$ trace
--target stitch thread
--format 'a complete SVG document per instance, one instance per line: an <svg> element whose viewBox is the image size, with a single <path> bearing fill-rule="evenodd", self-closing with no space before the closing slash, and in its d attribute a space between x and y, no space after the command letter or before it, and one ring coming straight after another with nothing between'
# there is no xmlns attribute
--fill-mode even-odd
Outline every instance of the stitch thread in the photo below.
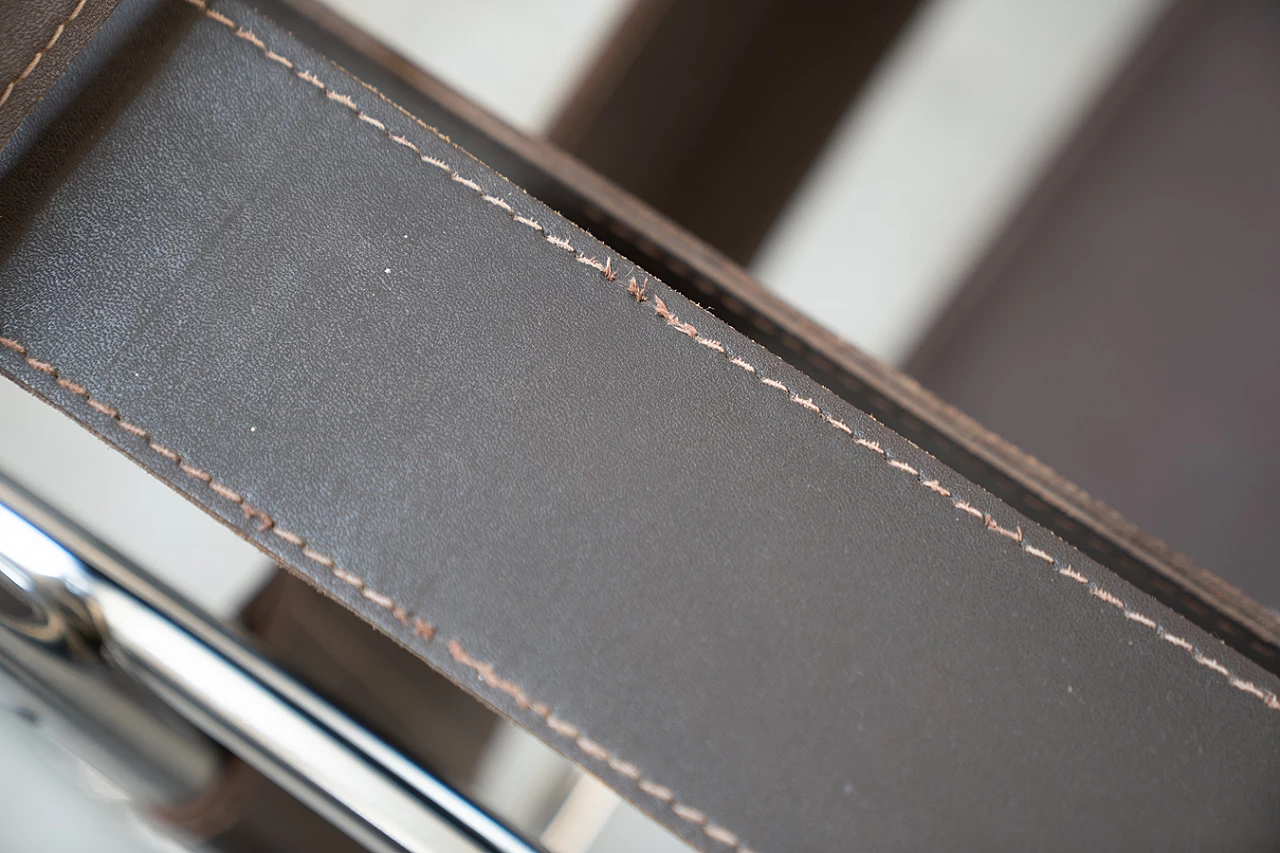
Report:
<svg viewBox="0 0 1280 853"><path fill-rule="evenodd" d="M1125 612L1126 607L1123 601L1116 596L1101 588L1094 585L1090 589L1090 594L1111 605Z"/></svg>
<svg viewBox="0 0 1280 853"><path fill-rule="evenodd" d="M893 459L887 459L885 463L890 466L914 476L918 476L918 470L906 463Z"/></svg>
<svg viewBox="0 0 1280 853"><path fill-rule="evenodd" d="M109 417L114 418L118 417L118 412L113 408L95 400L91 400L89 403L90 407Z"/></svg>
<svg viewBox="0 0 1280 853"><path fill-rule="evenodd" d="M945 497L951 497L951 492L944 487L935 479L921 479L921 485L928 489Z"/></svg>
<svg viewBox="0 0 1280 853"><path fill-rule="evenodd" d="M57 24L51 36L44 46L38 50L27 64L6 86L0 96L0 106L4 105L18 85L32 73L65 32L66 28L79 16L86 5L87 0L79 0L68 16Z"/></svg>
<svg viewBox="0 0 1280 853"><path fill-rule="evenodd" d="M1059 574L1069 578L1081 584L1089 584L1088 578L1081 574L1075 571L1072 567L1068 565L1058 569Z"/></svg>
<svg viewBox="0 0 1280 853"><path fill-rule="evenodd" d="M699 810L679 803L672 804L671 810L678 816L690 822L697 824L704 824L708 821L705 813Z"/></svg>
<svg viewBox="0 0 1280 853"><path fill-rule="evenodd" d="M821 413L820 407L810 398L803 398L793 394L790 397L791 401L812 412Z"/></svg>
<svg viewBox="0 0 1280 853"><path fill-rule="evenodd" d="M1124 614L1126 618L1139 623L1153 630L1157 629L1157 623L1153 620L1138 612L1126 609Z"/></svg>
<svg viewBox="0 0 1280 853"><path fill-rule="evenodd" d="M860 437L855 439L855 443L882 456L885 456L885 452L878 442L870 441Z"/></svg>
<svg viewBox="0 0 1280 853"><path fill-rule="evenodd" d="M627 292L634 298L637 303L642 303L646 301L647 297L645 293L647 282L643 285L638 285L635 278L631 277L628 283Z"/></svg>
<svg viewBox="0 0 1280 853"><path fill-rule="evenodd" d="M853 435L853 430L845 423L831 416L827 416L826 419L831 426L851 436Z"/></svg>
<svg viewBox="0 0 1280 853"><path fill-rule="evenodd" d="M669 805L675 816L699 826L708 837L741 853L751 853L735 833L710 822L704 812L676 800L673 790L643 776L638 767L615 756L606 746L584 737L579 728L555 716L549 706L531 701L518 684L498 677L493 665L471 657L456 638L447 644L453 660L475 672L484 683L510 696L521 707L528 708L554 732L571 740L583 754L601 761L620 775L635 782L639 790ZM30 356L25 346L12 338L0 337L0 345L21 357L33 369L53 377L58 386L81 398L90 408L114 422L121 429L148 442L146 446L222 498L239 505L250 515L242 495L215 480L212 475L183 461L177 453L152 441L144 429L122 419L116 409L93 398L84 386L62 379L54 366ZM1158 637L1189 653L1194 662L1226 678L1230 687L1260 699L1268 709L1280 710L1280 698L1252 682L1240 678L1215 659L1203 655L1190 641L1164 631L1154 620L1130 609L1119 599L1068 566L1060 566L1055 572L1089 587L1091 595L1121 610L1125 618L1156 632ZM363 579L339 568L333 558L311 547L301 536L271 524L270 534L299 550L305 558L325 567L335 578L359 590L364 599L388 611L399 621L412 625L415 634L430 643L438 633L433 625L366 584ZM210 19L225 26L272 61L291 71L295 76L325 92L328 99L357 113L357 118L384 134L388 140L417 151L413 143L389 133L380 121L369 121L351 97L336 93L309 71L297 71L289 60L270 51L261 40L222 15L208 8L203 0L186 0ZM722 353L729 363L757 377L761 383L786 393L792 402L823 417L823 421L849 436L854 433L847 425L822 413L813 400L793 394L782 382L760 375L757 367L737 356L730 355L722 346L706 348ZM965 501L955 500L952 506L982 521L985 529L1023 545L1023 552L1056 566L1056 561L1046 552L1024 542L1020 525L1010 530ZM498 204L475 181L461 176L444 162L422 155L420 160L447 172L456 181L510 215L513 221L545 234L545 229L538 221L515 213L508 203ZM890 458L878 442L854 436L853 443L881 456L888 465L910 476L931 492L950 498L951 492L934 479L925 479L914 467ZM653 296L652 310L670 327L697 340L697 330L674 315L659 297ZM627 291L639 305L647 301L645 291L630 278ZM545 241L581 256L568 240L547 236ZM611 260L607 258L601 274L613 281ZM270 522L268 515L253 509L252 514ZM77 15L87 0L81 0L72 14Z"/></svg>
<svg viewBox="0 0 1280 853"><path fill-rule="evenodd" d="M1038 558L1052 565L1056 562L1053 557L1043 550L1029 544L1024 543L1023 550L1030 555Z"/></svg>
<svg viewBox="0 0 1280 853"><path fill-rule="evenodd" d="M1021 527L1017 526L1013 531L1000 526L990 514L986 514L984 518L987 528L988 529L1017 543L1022 543L1023 539L1023 533Z"/></svg>

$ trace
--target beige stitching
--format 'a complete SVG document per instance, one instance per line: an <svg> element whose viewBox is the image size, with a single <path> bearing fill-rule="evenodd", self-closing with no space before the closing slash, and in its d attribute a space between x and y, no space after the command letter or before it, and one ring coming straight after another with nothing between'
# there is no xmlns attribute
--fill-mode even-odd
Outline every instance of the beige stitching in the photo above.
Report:
<svg viewBox="0 0 1280 853"><path fill-rule="evenodd" d="M87 0L79 0L70 13L57 24L51 36L44 46L35 52L27 64L6 86L0 96L0 107L5 104L17 86L32 73L65 32L66 28L79 16L86 5Z"/></svg>
<svg viewBox="0 0 1280 853"><path fill-rule="evenodd" d="M335 564L334 560L326 555L309 547L305 547L300 551L304 556L313 561L332 569Z"/></svg>
<svg viewBox="0 0 1280 853"><path fill-rule="evenodd" d="M149 438L148 432L144 429L130 422L122 420L118 420L118 424L120 428L136 436L145 440Z"/></svg>
<svg viewBox="0 0 1280 853"><path fill-rule="evenodd" d="M1056 562L1055 558L1050 555L1046 552L1034 546L1024 543L1023 550L1030 555L1038 558L1050 564L1054 564Z"/></svg>
<svg viewBox="0 0 1280 853"><path fill-rule="evenodd" d="M826 421L833 427L851 436L853 435L853 430L845 423L829 415L826 417Z"/></svg>
<svg viewBox="0 0 1280 853"><path fill-rule="evenodd" d="M118 412L113 408L96 400L89 400L88 403L93 409L113 419L118 418Z"/></svg>
<svg viewBox="0 0 1280 853"><path fill-rule="evenodd" d="M1224 676L1230 677L1231 673L1227 668L1215 659L1209 658L1198 652L1193 656L1196 663L1200 664Z"/></svg>
<svg viewBox="0 0 1280 853"><path fill-rule="evenodd" d="M201 480L207 484L212 481L212 475L207 472L185 463L179 464L179 469L184 473L199 480ZM119 418L118 413L114 413L112 417ZM281 532L277 531L278 535Z"/></svg>
<svg viewBox="0 0 1280 853"><path fill-rule="evenodd" d="M1148 628L1154 630L1158 627L1155 621L1138 612L1126 609L1124 614L1127 619L1138 622Z"/></svg>
<svg viewBox="0 0 1280 853"><path fill-rule="evenodd" d="M1060 574L1082 584L1089 584L1089 579L1075 570L1069 565L1058 569L1059 574ZM1154 621L1151 627L1155 627Z"/></svg>
<svg viewBox="0 0 1280 853"><path fill-rule="evenodd" d="M274 520L267 514L257 509L247 502L242 502L241 505L242 512L247 520L259 519L257 527L260 532L264 532L274 527Z"/></svg>
<svg viewBox="0 0 1280 853"><path fill-rule="evenodd" d="M672 812L683 819L696 824L705 824L707 820L706 814L700 810L685 805L677 802L671 806Z"/></svg>
<svg viewBox="0 0 1280 853"><path fill-rule="evenodd" d="M388 137L391 141L401 145L419 154L421 153L419 148L414 143L402 136L392 135Z"/></svg>
<svg viewBox="0 0 1280 853"><path fill-rule="evenodd" d="M886 455L884 450L878 442L870 441L860 437L854 439L855 443L876 453L882 456Z"/></svg>
<svg viewBox="0 0 1280 853"><path fill-rule="evenodd" d="M272 533L281 539L299 548L304 544L304 540L299 536L287 530L278 527L274 527Z"/></svg>
<svg viewBox="0 0 1280 853"><path fill-rule="evenodd" d="M293 63L286 58L270 50L265 50L264 54L267 58L280 64L289 69L293 69L294 67Z"/></svg>
<svg viewBox="0 0 1280 853"><path fill-rule="evenodd" d="M530 218L525 217L521 215L513 216L513 221L527 226L534 230L541 232L544 230L540 223Z"/></svg>
<svg viewBox="0 0 1280 853"><path fill-rule="evenodd" d="M750 853L735 833L710 822L704 812L677 800L670 788L644 777L637 766L616 756L605 745L584 736L578 727L554 715L549 705L533 702L517 684L498 676L493 665L470 657L457 639L449 641L448 648L455 661L475 672L487 686L509 695L519 706L533 712L554 732L571 740L583 754L605 763L613 771L635 783L640 790L670 805L674 814L701 827L707 836L742 853ZM335 578L360 591L361 596L413 629L414 634L426 642L433 642L437 633L433 624L411 614L391 597L371 588L363 579L338 567L332 558L307 545L302 537L284 528L272 527L271 531L277 538L299 548L304 557L325 566ZM1219 661L1203 654L1190 641L1162 630L1154 620L1128 608L1120 598L1095 585L1090 585L1090 594L1122 611L1125 618L1157 633L1161 639L1189 653L1194 662L1227 679L1230 686L1259 700L1270 710L1280 710L1280 698L1252 682L1240 678ZM242 506L246 515L257 515L270 522L268 515L247 506L241 494L215 481L210 473L181 461L179 470L204 484L216 494ZM23 358L33 369L52 376L58 386L69 390L84 386L56 381L61 378L58 369L29 355L25 346L12 338L0 337L0 345ZM120 419L115 409L94 399L87 391L74 394L96 412L108 414L122 429L145 436L146 431ZM983 520L984 528L1008 537L1022 537L1021 527L1014 532L994 524L993 519L960 500L952 504ZM177 452L147 438L147 448L174 462ZM1091 582L1067 564L1056 569L1059 574L1085 585ZM1043 561L1048 553L1023 542L1023 550ZM920 480L921 484L936 492L937 481ZM859 439L863 443L883 452L879 445Z"/></svg>
<svg viewBox="0 0 1280 853"><path fill-rule="evenodd" d="M606 761L610 758L611 754L607 748L597 742L589 740L585 738L579 738L578 745L584 752L599 760Z"/></svg>
<svg viewBox="0 0 1280 853"><path fill-rule="evenodd" d="M791 401L810 411L817 413L821 413L820 407L810 398L803 398L793 394L790 397Z"/></svg>
<svg viewBox="0 0 1280 853"><path fill-rule="evenodd" d="M210 481L208 485L210 489L220 496L233 502L240 503L243 501L243 497L233 490L219 483Z"/></svg>
<svg viewBox="0 0 1280 853"><path fill-rule="evenodd" d="M522 707L527 707L553 731L572 740L585 755L602 760L618 774L636 782L638 789L672 806L672 812L688 821L701 824L708 837L737 849L738 853L751 853L731 831L708 822L705 813L676 801L672 789L643 777L635 765L617 758L603 744L584 738L577 727L553 715L549 706L531 701L515 683L497 677L493 666L468 656L458 640L451 640L448 648L456 661L476 672L485 684L511 696ZM366 600L389 611L401 622L413 624L414 633L425 641L434 641L436 627L413 615L389 597L372 589L360 578L339 568L332 558L308 546L301 536L274 526L271 531L282 540L299 548L303 556L328 568L336 578L358 589ZM1188 640L1166 633L1151 619L1126 608L1121 600L1093 585L1091 594L1121 609L1126 618L1157 632L1160 638L1192 654L1196 663L1226 676L1231 687L1259 698L1269 709L1280 710L1280 701L1274 694L1236 676L1215 660L1203 656ZM1048 553L1024 544L1020 525L1011 531L965 501L956 501L952 506L984 521L984 528L1025 545L1023 551L1044 560ZM76 393L88 406L114 420L119 427L148 441L146 431L121 419L115 409L92 398L87 389L73 384L61 386ZM214 481L210 474L182 462L178 468L226 499L243 505L244 497ZM0 345L18 354L34 369L59 379L57 369L28 355L26 348L13 338L0 337ZM653 300L655 313L679 332L696 338L696 330L689 324L680 322L656 295ZM304 71L294 75L323 90L334 100L364 115L348 96L336 96L312 73ZM882 456L893 467L917 473L915 469L891 459L877 442L855 437L854 442ZM483 194L476 182L459 178L448 165L423 155L420 160L436 165L460 182ZM186 0L212 19L236 30L234 22L206 8L202 0ZM786 392L793 403L814 405L811 400L793 395L781 382L762 376L760 382ZM748 362L721 350L731 364L758 376L758 370ZM1068 566L1057 568L1059 574L1088 585L1088 579ZM936 480L918 480L924 487L948 497L952 494ZM539 231L545 230L537 221L516 215L511 219ZM845 424L825 415L823 421L848 434L852 432ZM382 130L388 139L404 146L408 141ZM267 58L277 61L264 46L252 41ZM639 303L646 301L635 293L633 278L629 290ZM152 442L147 446L161 454L160 446Z"/></svg>
<svg viewBox="0 0 1280 853"><path fill-rule="evenodd" d="M740 845L738 836L725 828L715 824L708 823L703 829L704 833L709 837L716 841L732 847L736 847Z"/></svg>
<svg viewBox="0 0 1280 853"><path fill-rule="evenodd" d="M1090 594L1111 605L1123 611L1127 610L1126 609L1124 602L1116 596L1105 590L1094 585L1090 590Z"/></svg>
<svg viewBox="0 0 1280 853"><path fill-rule="evenodd" d="M660 297L654 296L654 302L653 309L656 315L666 321L667 325L692 338L697 338L697 329L691 324L682 322L666 305ZM785 389L780 383L777 387Z"/></svg>
<svg viewBox="0 0 1280 853"><path fill-rule="evenodd" d="M252 44L265 52L266 50L266 45L250 31L243 28L239 28L234 33L236 36Z"/></svg>
<svg viewBox="0 0 1280 853"><path fill-rule="evenodd" d="M919 473L917 469L908 464L895 459L887 459L886 463L890 466L910 474L917 477Z"/></svg>
<svg viewBox="0 0 1280 853"><path fill-rule="evenodd" d="M554 716L549 716L546 720L547 725L555 732L569 738L575 738L579 736L580 730L576 727Z"/></svg>
<svg viewBox="0 0 1280 853"><path fill-rule="evenodd" d="M1252 682L1245 681L1236 677L1232 677L1229 682L1232 687L1254 696L1262 700L1267 707L1272 710L1280 710L1280 700L1274 694L1259 687Z"/></svg>
<svg viewBox="0 0 1280 853"><path fill-rule="evenodd" d="M648 282L647 278L645 284L638 284L635 278L631 277L628 282L627 292L632 296L637 303L644 303L648 298L646 294L646 289Z"/></svg>
<svg viewBox="0 0 1280 853"><path fill-rule="evenodd" d="M232 20L214 10L206 9L203 3L197 3L192 0L188 0L202 9L209 18L230 28L234 28L236 26Z"/></svg>
<svg viewBox="0 0 1280 853"><path fill-rule="evenodd" d="M331 90L326 91L326 97L331 100L341 104L358 113L360 113L353 99L346 95ZM321 86L325 85L316 78L316 82Z"/></svg>
<svg viewBox="0 0 1280 853"><path fill-rule="evenodd" d="M1014 530L1010 530L1000 526L990 514L986 514L984 518L987 529L1018 543L1022 543L1023 537L1023 533L1020 526L1016 526Z"/></svg>
<svg viewBox="0 0 1280 853"><path fill-rule="evenodd" d="M176 452L156 442L151 441L148 446L156 452L175 463L180 462L180 457Z"/></svg>
<svg viewBox="0 0 1280 853"><path fill-rule="evenodd" d="M84 386L72 382L63 378L60 378L56 381L59 386L71 391L71 392L80 396L87 396L88 393Z"/></svg>
<svg viewBox="0 0 1280 853"><path fill-rule="evenodd" d="M490 195L484 195L483 199L488 202L510 214L514 214L514 209L503 199ZM408 145L411 143L401 142ZM393 141L400 139L394 138Z"/></svg>
<svg viewBox="0 0 1280 853"><path fill-rule="evenodd" d="M638 788L642 791L658 799L669 803L674 801L674 795L670 788L663 785L646 780L641 780L638 784Z"/></svg>
<svg viewBox="0 0 1280 853"><path fill-rule="evenodd" d="M339 569L334 569L332 573L338 579L358 589L363 589L365 585L363 580L357 576Z"/></svg>
<svg viewBox="0 0 1280 853"><path fill-rule="evenodd" d="M365 588L361 593L365 598L385 609L391 610L396 607L396 603L390 598L369 588Z"/></svg>
<svg viewBox="0 0 1280 853"><path fill-rule="evenodd" d="M607 760L608 766L616 772L633 780L639 779L641 774L637 766L631 763L612 757Z"/></svg>
<svg viewBox="0 0 1280 853"><path fill-rule="evenodd" d="M945 497L951 497L951 492L941 485L939 481L935 480L922 480L921 485Z"/></svg>

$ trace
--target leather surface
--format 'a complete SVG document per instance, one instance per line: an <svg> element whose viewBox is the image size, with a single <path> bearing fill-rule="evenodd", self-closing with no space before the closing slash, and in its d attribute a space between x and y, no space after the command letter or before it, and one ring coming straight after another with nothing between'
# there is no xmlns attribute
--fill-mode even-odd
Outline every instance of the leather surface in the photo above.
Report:
<svg viewBox="0 0 1280 853"><path fill-rule="evenodd" d="M7 140L28 112L50 87L117 4L119 0L0 0L0 145Z"/></svg>
<svg viewBox="0 0 1280 853"><path fill-rule="evenodd" d="M259 9L335 63L377 89L572 222L598 235L609 245L792 365L1023 513L1272 672L1280 674L1280 615L1195 563L961 411L939 399L913 379L865 355L777 297L716 250L544 140L527 137L313 0L259 0Z"/></svg>
<svg viewBox="0 0 1280 853"><path fill-rule="evenodd" d="M636 269L644 302L627 292L633 266L240 5L216 3L214 18L176 0L122 6L0 157L0 366L495 708L523 724L704 850L963 849L1272 849L1280 842L1277 680Z"/></svg>

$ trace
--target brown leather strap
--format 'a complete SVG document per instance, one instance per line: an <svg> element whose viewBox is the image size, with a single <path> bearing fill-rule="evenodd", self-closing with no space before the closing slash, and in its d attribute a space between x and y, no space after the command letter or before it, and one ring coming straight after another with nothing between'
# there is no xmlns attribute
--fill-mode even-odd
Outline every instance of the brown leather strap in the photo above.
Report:
<svg viewBox="0 0 1280 853"><path fill-rule="evenodd" d="M0 155L0 370L47 399L444 674L586 767L700 849L749 851L980 846L1062 848L1274 847L1280 790L1280 680L730 328L459 150L244 4L129 0Z"/></svg>

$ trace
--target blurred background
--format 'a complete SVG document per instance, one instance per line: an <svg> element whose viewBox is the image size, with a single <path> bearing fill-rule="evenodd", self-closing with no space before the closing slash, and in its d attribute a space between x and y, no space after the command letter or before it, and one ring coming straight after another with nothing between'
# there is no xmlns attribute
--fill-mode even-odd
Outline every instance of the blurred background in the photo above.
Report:
<svg viewBox="0 0 1280 853"><path fill-rule="evenodd" d="M1280 516L1280 333L1280 4L1263 0L879 0L873 3L778 0L327 0L327 5L517 129L551 141L744 266L768 288L856 346L899 369L1268 607L1280 607L1280 568L1267 541ZM297 595L259 554L41 403L0 382L0 468L220 617L233 621ZM463 698L453 713L459 755L426 754L438 764L457 763L457 782L556 853L682 849L676 841L534 740ZM0 767L40 768L39 774L0 773L4 813L20 815L0 850L168 850L188 847L130 809L127 796L47 737L36 714L0 690ZM335 654L278 627L276 651L304 668L310 656Z"/></svg>

